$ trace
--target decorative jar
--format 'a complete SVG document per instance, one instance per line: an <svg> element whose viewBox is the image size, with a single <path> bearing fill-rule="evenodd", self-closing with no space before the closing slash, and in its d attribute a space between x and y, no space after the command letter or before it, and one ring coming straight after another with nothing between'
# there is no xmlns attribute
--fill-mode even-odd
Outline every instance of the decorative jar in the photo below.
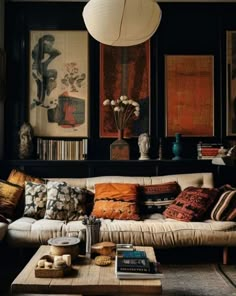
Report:
<svg viewBox="0 0 236 296"><path fill-rule="evenodd" d="M178 160L182 159L182 156L183 148L181 140L182 135L180 133L176 133L175 136L175 142L174 142L172 147L172 151L174 155L173 160Z"/></svg>

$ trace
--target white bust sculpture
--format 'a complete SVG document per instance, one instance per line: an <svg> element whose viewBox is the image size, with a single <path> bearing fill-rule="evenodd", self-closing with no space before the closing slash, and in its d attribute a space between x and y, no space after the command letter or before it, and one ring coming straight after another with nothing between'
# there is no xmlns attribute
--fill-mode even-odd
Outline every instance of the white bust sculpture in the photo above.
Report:
<svg viewBox="0 0 236 296"><path fill-rule="evenodd" d="M140 155L139 160L145 160L150 159L148 155L149 150L150 146L150 142L149 135L147 133L143 133L139 135L138 142Z"/></svg>

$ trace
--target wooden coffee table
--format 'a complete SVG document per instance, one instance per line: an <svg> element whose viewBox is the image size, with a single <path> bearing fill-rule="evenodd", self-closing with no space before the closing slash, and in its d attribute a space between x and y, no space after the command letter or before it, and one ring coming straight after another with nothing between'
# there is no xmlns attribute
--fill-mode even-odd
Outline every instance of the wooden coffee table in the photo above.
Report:
<svg viewBox="0 0 236 296"><path fill-rule="evenodd" d="M73 270L68 276L61 278L36 278L35 276L34 269L39 259L44 255L49 254L50 246L41 246L19 275L14 280L11 285L11 291L14 296L18 294L25 295L35 294L39 295L50 294L56 295L55 294L73 295L77 294L88 295L154 295L161 295L162 289L161 281L156 279L148 280L120 280L116 278L114 270L114 260L110 266L102 267L95 265L93 260L84 258L72 266ZM138 247L136 249L145 250L150 260L156 260L154 251L152 247Z"/></svg>

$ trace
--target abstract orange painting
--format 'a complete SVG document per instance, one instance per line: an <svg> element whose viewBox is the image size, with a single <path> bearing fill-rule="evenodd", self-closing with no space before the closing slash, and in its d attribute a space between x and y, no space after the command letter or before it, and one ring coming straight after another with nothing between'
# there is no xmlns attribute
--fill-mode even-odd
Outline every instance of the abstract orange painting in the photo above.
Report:
<svg viewBox="0 0 236 296"><path fill-rule="evenodd" d="M130 120L127 127L124 131L124 137L128 138L133 137L137 137L144 132L149 133L150 121L150 45L150 41L145 41L147 42L138 45L127 47L117 47L100 44L100 137L107 138L117 138L117 130L111 108L102 105L105 100L117 100L123 95L139 103L140 109L140 114L138 118L134 120Z"/></svg>
<svg viewBox="0 0 236 296"><path fill-rule="evenodd" d="M165 55L165 97L166 119L166 136L173 136L177 133L180 133L184 136L214 136L214 57L210 55Z"/></svg>

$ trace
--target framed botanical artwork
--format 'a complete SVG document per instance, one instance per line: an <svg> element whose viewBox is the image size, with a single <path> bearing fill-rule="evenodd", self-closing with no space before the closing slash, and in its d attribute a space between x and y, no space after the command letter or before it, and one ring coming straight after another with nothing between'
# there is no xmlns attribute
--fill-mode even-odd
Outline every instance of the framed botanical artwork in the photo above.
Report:
<svg viewBox="0 0 236 296"><path fill-rule="evenodd" d="M88 137L88 106L89 102L88 87L88 35L87 31L37 31L30 31L30 42L29 55L30 59L29 66L29 120L34 130L35 136L64 137Z"/></svg>
<svg viewBox="0 0 236 296"><path fill-rule="evenodd" d="M128 138L133 137L137 137L142 133L149 133L150 129L150 41L145 41L147 42L138 45L127 47L116 47L100 44L100 124L100 138L112 138L117 137L117 129L116 127L112 109L103 105L104 100L118 100L122 96L126 96L139 104L140 108L140 112L138 118L131 118L128 123L124 131L124 137Z"/></svg>
<svg viewBox="0 0 236 296"><path fill-rule="evenodd" d="M177 133L181 133L182 135L195 137L196 136L206 137L214 136L214 57L210 55L165 55L165 99L166 121L166 137L173 136Z"/></svg>
<svg viewBox="0 0 236 296"><path fill-rule="evenodd" d="M229 136L235 136L236 134L236 31L227 31L226 34L226 84L227 82L226 89L226 103L227 101L226 108L226 135Z"/></svg>

